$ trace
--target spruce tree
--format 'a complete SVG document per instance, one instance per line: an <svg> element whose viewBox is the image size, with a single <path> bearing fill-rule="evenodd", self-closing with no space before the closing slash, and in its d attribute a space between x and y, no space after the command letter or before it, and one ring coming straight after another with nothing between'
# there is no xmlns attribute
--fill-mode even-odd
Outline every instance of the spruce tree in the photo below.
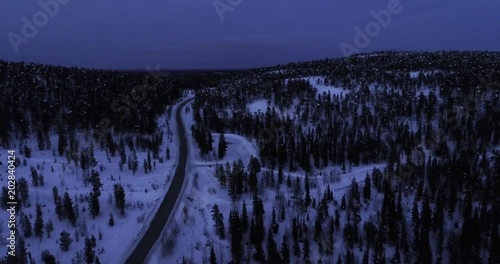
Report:
<svg viewBox="0 0 500 264"><path fill-rule="evenodd" d="M144 173L147 174L148 172L148 167L149 169L148 165L147 161L148 160L144 159L143 164Z"/></svg>
<svg viewBox="0 0 500 264"><path fill-rule="evenodd" d="M225 237L225 231L223 215L219 208L217 204L215 204L212 208L212 218L215 223L214 226L216 230L216 233L219 235L220 239L224 239Z"/></svg>
<svg viewBox="0 0 500 264"><path fill-rule="evenodd" d="M239 213L236 211L231 210L229 218L229 222L230 226L229 228L231 237L231 251L234 264L235 263L240 263L243 254L242 243L243 236L241 224L241 221L239 217Z"/></svg>
<svg viewBox="0 0 500 264"><path fill-rule="evenodd" d="M148 150L147 157L147 163L148 171L151 172L152 170L152 161L150 152Z"/></svg>
<svg viewBox="0 0 500 264"><path fill-rule="evenodd" d="M57 264L55 256L51 254L48 250L43 250L41 254L41 258L44 263L45 264Z"/></svg>
<svg viewBox="0 0 500 264"><path fill-rule="evenodd" d="M278 225L276 218L275 209L273 206L272 217L271 224L271 228L273 232L273 234L277 234L279 230L279 223Z"/></svg>
<svg viewBox="0 0 500 264"><path fill-rule="evenodd" d="M95 257L96 256L95 253L94 248L95 246L91 240L87 237L85 238L84 257L84 258L87 263L94 263Z"/></svg>
<svg viewBox="0 0 500 264"><path fill-rule="evenodd" d="M24 178L20 178L17 182L17 189L20 196L20 198L23 204L23 206L27 206L28 205L29 193L29 188L27 180Z"/></svg>
<svg viewBox="0 0 500 264"><path fill-rule="evenodd" d="M210 264L217 264L217 260L214 249L215 248L211 247L210 254Z"/></svg>
<svg viewBox="0 0 500 264"><path fill-rule="evenodd" d="M243 201L242 210L241 223L242 221L242 232L245 233L248 231L248 224L249 226L248 219L248 215L247 210L246 203L247 202Z"/></svg>
<svg viewBox="0 0 500 264"><path fill-rule="evenodd" d="M290 251L288 239L287 235L285 234L282 239L282 241L280 251L283 263L286 264L290 263Z"/></svg>
<svg viewBox="0 0 500 264"><path fill-rule="evenodd" d="M303 248L303 260L308 263L310 260L310 243L308 238L304 239Z"/></svg>
<svg viewBox="0 0 500 264"><path fill-rule="evenodd" d="M65 214L73 227L77 226L76 225L76 215L74 210L73 203L70 197L68 192L65 192L64 195L63 202L63 206Z"/></svg>
<svg viewBox="0 0 500 264"><path fill-rule="evenodd" d="M363 198L366 204L367 203L370 201L371 193L371 187L370 178L368 174L367 175L365 178L365 182L363 190Z"/></svg>
<svg viewBox="0 0 500 264"><path fill-rule="evenodd" d="M225 138L224 133L220 133L219 135L218 150L218 157L219 159L223 159L226 154L227 150L227 145L228 145Z"/></svg>
<svg viewBox="0 0 500 264"><path fill-rule="evenodd" d="M54 227L53 223L51 219L49 219L47 223L45 225L45 229L47 236L47 238L51 238L51 233L54 229Z"/></svg>
<svg viewBox="0 0 500 264"><path fill-rule="evenodd" d="M89 212L93 219L95 219L100 213L100 205L98 196L94 192L90 192L89 197Z"/></svg>
<svg viewBox="0 0 500 264"><path fill-rule="evenodd" d="M276 243L274 239L273 231L271 228L268 230L267 237L267 243L268 263L281 263L281 257L278 250Z"/></svg>
<svg viewBox="0 0 500 264"><path fill-rule="evenodd" d="M305 181L305 203L306 207L310 207L309 206L311 202L310 190L309 181L309 174L306 174Z"/></svg>
<svg viewBox="0 0 500 264"><path fill-rule="evenodd" d="M23 214L24 217L22 219L22 225L25 239L26 238L28 238L32 236L32 227L31 222L27 215Z"/></svg>
<svg viewBox="0 0 500 264"><path fill-rule="evenodd" d="M124 216L125 204L125 192L123 188L120 184L115 184L114 187L114 191L115 203L116 207L120 210L122 216Z"/></svg>
<svg viewBox="0 0 500 264"><path fill-rule="evenodd" d="M42 240L43 236L43 230L44 226L43 217L43 213L40 204L36 204L36 217L34 227L34 232L35 236L39 238L40 242Z"/></svg>
<svg viewBox="0 0 500 264"><path fill-rule="evenodd" d="M110 227L114 226L114 220L113 215L114 214L110 213L108 224Z"/></svg>
<svg viewBox="0 0 500 264"><path fill-rule="evenodd" d="M20 237L18 239L18 246L16 254L16 264L28 264L27 252L26 245L24 238Z"/></svg>
<svg viewBox="0 0 500 264"><path fill-rule="evenodd" d="M64 252L68 251L73 241L70 234L68 232L64 231L63 230L60 234L59 243L60 249Z"/></svg>

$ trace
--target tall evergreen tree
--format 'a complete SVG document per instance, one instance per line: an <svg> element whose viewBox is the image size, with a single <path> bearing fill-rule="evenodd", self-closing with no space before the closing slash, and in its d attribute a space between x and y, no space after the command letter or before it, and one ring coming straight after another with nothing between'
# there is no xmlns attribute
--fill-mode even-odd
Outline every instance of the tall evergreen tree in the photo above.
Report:
<svg viewBox="0 0 500 264"><path fill-rule="evenodd" d="M242 224L239 217L239 213L236 211L231 210L229 217L229 221L230 227L229 226L231 237L231 251L234 264L235 263L241 263L242 256L243 251L242 244L243 235L242 228Z"/></svg>
<svg viewBox="0 0 500 264"><path fill-rule="evenodd" d="M96 255L94 249L95 246L91 240L87 237L85 240L84 254L84 258L87 264L88 263L94 263L94 262Z"/></svg>
<svg viewBox="0 0 500 264"><path fill-rule="evenodd" d="M114 188L115 206L119 209L122 216L124 216L125 212L125 192L121 184L116 184L115 183Z"/></svg>
<svg viewBox="0 0 500 264"><path fill-rule="evenodd" d="M70 197L68 192L65 192L64 195L63 202L63 206L65 214L73 227L77 226L76 225L76 216L72 201Z"/></svg>
<svg viewBox="0 0 500 264"><path fill-rule="evenodd" d="M64 231L63 230L60 234L59 243L60 249L64 252L68 251L73 241L70 234L68 232Z"/></svg>
<svg viewBox="0 0 500 264"><path fill-rule="evenodd" d="M43 229L44 225L43 218L43 214L40 203L39 205L38 203L36 206L36 217L34 227L34 232L35 236L39 238L40 240L41 241L43 237Z"/></svg>
<svg viewBox="0 0 500 264"><path fill-rule="evenodd" d="M214 249L215 248L211 247L210 254L210 264L217 264L217 260Z"/></svg>
<svg viewBox="0 0 500 264"><path fill-rule="evenodd" d="M212 218L215 223L214 226L216 230L216 233L219 235L220 239L224 239L225 237L225 231L224 220L223 215L219 208L217 204L214 204L212 208Z"/></svg>
<svg viewBox="0 0 500 264"><path fill-rule="evenodd" d="M226 154L228 145L226 141L224 133L220 133L219 135L218 150L218 157L219 159L223 159Z"/></svg>
<svg viewBox="0 0 500 264"><path fill-rule="evenodd" d="M286 264L290 263L290 252L288 238L286 234L285 234L282 239L282 241L280 251L283 263Z"/></svg>
<svg viewBox="0 0 500 264"><path fill-rule="evenodd" d="M275 242L272 228L271 227L268 231L267 238L267 247L268 259L267 257L268 263L282 263L281 257L277 247L276 242Z"/></svg>

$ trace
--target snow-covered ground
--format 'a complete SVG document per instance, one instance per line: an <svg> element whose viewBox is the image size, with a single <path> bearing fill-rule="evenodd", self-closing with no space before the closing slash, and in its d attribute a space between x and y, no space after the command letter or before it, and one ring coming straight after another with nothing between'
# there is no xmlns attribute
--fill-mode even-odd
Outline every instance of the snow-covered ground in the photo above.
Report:
<svg viewBox="0 0 500 264"><path fill-rule="evenodd" d="M296 106L299 102L296 98L290 107L290 108L282 110L278 108L272 103L269 102L274 100L262 99L258 99L248 104L247 107L248 112L252 114L262 113L266 112L268 107L272 108L275 107L275 111L281 116L289 115L293 116L295 113ZM306 80L316 89L316 95L330 94L332 96L338 96L342 98L346 96L350 91L344 88L340 87L332 86L323 84L324 80L324 77L314 76L310 76L301 78L301 79ZM226 111L230 112L230 109L226 109ZM286 83L289 80L285 80ZM320 83L317 82L320 81Z"/></svg>
<svg viewBox="0 0 500 264"><path fill-rule="evenodd" d="M38 151L36 139L29 139L26 145L32 149L31 159L21 154L19 141L12 146L21 161L21 165L16 168L16 179L25 178L29 184L29 201L32 206L22 208L22 212L28 216L33 227L35 218L35 205L39 203L43 206L43 220L46 224L50 219L55 227L48 239L44 227L44 235L41 241L33 236L25 239L27 248L36 263L40 263L40 255L43 250L49 250L57 259L61 263L71 263L77 252L82 251L84 247L85 236L95 235L97 242L96 251L101 263L117 263L127 255L139 239L154 214L161 199L169 188L171 176L174 171L177 158L176 144L177 138L176 134L167 135L167 118L166 114L158 119L164 137L159 152L163 162L153 159L153 170L145 175L142 162L147 158L147 152L137 151L139 166L135 176L124 164L122 172L119 167L120 155L111 157L94 142L94 155L98 165L92 168L99 172L102 185L100 200L100 215L94 219L90 216L87 202L79 199L91 191L91 184L85 186L82 181L82 170L71 161L57 154L58 139L57 135L51 136L51 149L42 151ZM73 229L68 220L60 221L55 213L52 190L55 185L59 190L59 195L63 196L64 192L68 192L74 204L78 204L78 214L77 227ZM121 217L114 205L113 189L116 182L124 186L126 204L125 217ZM62 252L57 244L61 231L69 232L73 240L69 252ZM7 210L1 210L0 215L1 246L5 246L8 231L6 219L9 219ZM31 183L31 167L35 168L39 175L44 175L44 186L34 187ZM81 147L91 146L91 137L83 134L77 134L77 139ZM175 122L172 117L168 117L168 123L171 131L176 131ZM0 181L6 186L6 171L0 171ZM20 225L20 213L17 216L19 232L18 237L23 236L23 230ZM114 227L107 226L111 212L114 217ZM171 160L166 160L166 151L167 145L171 150ZM7 159L7 150L3 150L0 156L3 162ZM127 156L131 153L127 147Z"/></svg>
<svg viewBox="0 0 500 264"><path fill-rule="evenodd" d="M182 263L183 257L195 263L201 263L208 260L211 248L219 249L215 252L219 263L226 263L231 260L230 245L228 239L222 240L216 235L211 209L216 203L223 214L227 227L227 219L231 209L238 207L241 213L241 205L244 200L250 215L252 211L252 197L248 194L244 194L238 203L234 203L229 196L226 188L221 188L215 174L215 164L231 164L240 158L247 167L251 156L259 157L256 145L245 138L234 134L224 134L229 146L224 160L216 160L212 157L202 159L199 155L199 151L192 137L188 131L191 159L187 174L188 181L184 195L180 201L179 206L172 223L164 232L163 238L164 243L158 243L151 253L147 263L151 264L162 263ZM383 169L384 164L375 164L350 168L343 174L338 166L332 166L316 171L310 175L311 187L311 193L323 193L328 187L333 191L335 200L339 201L346 191L351 185L353 180L360 182L364 181L367 173L371 173L374 167ZM285 199L290 200L292 193L286 185L282 185L279 191L272 189L267 189L263 191L262 197L264 205L266 223L270 222L273 208L278 209L277 195L284 195ZM183 113L185 126L189 127L193 122L191 110L184 109ZM298 172L290 173L285 171L285 177L300 177L302 182L305 174ZM290 223L285 222L279 233L284 234L290 227ZM219 134L213 134L214 140L214 150L216 150ZM294 209L287 210L287 218L291 217ZM366 212L361 215L365 219L373 216ZM165 253L165 248L172 245L171 252ZM263 168L260 176L269 169ZM187 109L191 107L187 105Z"/></svg>

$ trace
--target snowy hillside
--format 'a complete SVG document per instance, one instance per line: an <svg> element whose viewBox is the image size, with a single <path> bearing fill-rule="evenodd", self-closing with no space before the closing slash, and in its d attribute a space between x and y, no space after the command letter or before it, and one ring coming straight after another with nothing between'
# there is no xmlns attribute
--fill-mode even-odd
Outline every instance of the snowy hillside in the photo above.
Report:
<svg viewBox="0 0 500 264"><path fill-rule="evenodd" d="M500 52L401 52L387 51L333 59L303 62L229 73L203 73L194 77L183 75L160 77L152 74L111 72L18 63L0 62L0 117L1 172L0 179L2 183L0 222L1 244L7 248L3 262L12 263L124 263L142 240L149 242L141 254L147 263L435 263L500 263L500 125ZM174 204L168 215L156 242L144 235L151 221L170 185L180 192L166 200ZM186 131L187 147L176 131L183 126ZM9 191L14 173L16 178L14 194ZM173 114L178 108L180 116L179 125ZM186 170L179 165L187 155ZM177 168L181 177L171 179Z"/></svg>

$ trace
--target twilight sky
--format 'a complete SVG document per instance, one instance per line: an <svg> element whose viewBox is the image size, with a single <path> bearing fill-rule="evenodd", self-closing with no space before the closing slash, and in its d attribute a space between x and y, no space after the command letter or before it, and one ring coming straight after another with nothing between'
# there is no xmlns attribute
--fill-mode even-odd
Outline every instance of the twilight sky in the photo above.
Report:
<svg viewBox="0 0 500 264"><path fill-rule="evenodd" d="M380 32L369 37L370 43L365 46L355 45L356 27L365 33L365 25L377 23L370 11L388 10L388 3L396 0L215 0L43 0L39 1L58 3L59 8L43 21L43 9L37 0L31 1L0 1L0 59L12 61L24 61L82 67L125 69L143 69L147 66L160 65L160 69L240 68L266 66L282 63L331 57L339 57L344 55L339 45L343 42L358 48L362 52L391 49L402 50L437 50L444 49L491 50L500 51L500 1L496 0L399 0L399 13L391 14L391 20L386 27L380 27ZM35 34L23 28L25 24L23 17L32 22L34 16L38 19L34 26L39 31ZM220 8L235 5L220 18L213 3L219 3Z"/></svg>

